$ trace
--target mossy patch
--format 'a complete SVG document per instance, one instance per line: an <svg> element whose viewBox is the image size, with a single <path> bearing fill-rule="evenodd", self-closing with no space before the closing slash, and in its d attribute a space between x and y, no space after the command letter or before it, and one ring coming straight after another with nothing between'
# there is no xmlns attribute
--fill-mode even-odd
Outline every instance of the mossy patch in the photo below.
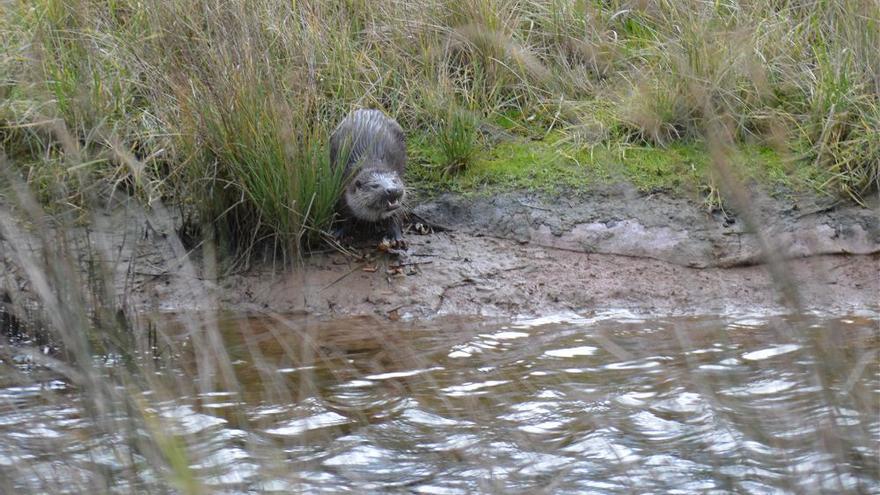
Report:
<svg viewBox="0 0 880 495"><path fill-rule="evenodd" d="M411 164L408 180L418 188L429 191L453 191L463 193L487 193L517 189L541 190L547 192L558 190L588 190L596 185L625 181L644 191L663 191L680 195L709 194L717 189L713 163L707 146L703 142L675 143L666 146L636 145L623 142L607 143L591 147L576 147L565 142L563 134L554 132L539 141L516 138L480 149L467 169L455 174L446 173L440 165L440 156L429 135L420 135L410 141ZM760 183L771 189L781 187L792 190L803 189L816 182L819 173L814 166L792 154L784 155L766 146L742 144L729 156L733 171L741 180Z"/></svg>
<svg viewBox="0 0 880 495"><path fill-rule="evenodd" d="M594 167L603 171L602 176L611 181L624 180L631 183L641 190L662 190L679 191L685 187L698 185L704 180L708 162L707 154L693 146L677 145L667 147L635 146L623 144L596 147L579 153L580 159Z"/></svg>
<svg viewBox="0 0 880 495"><path fill-rule="evenodd" d="M489 148L484 147L476 154L470 166L456 174L447 173L438 163L438 151L424 136L411 141L410 152L413 159L408 179L420 189L450 191L466 193L474 192L519 189L552 190L560 186L579 187L586 186L590 181L587 173L549 141L533 141L518 139L503 142Z"/></svg>

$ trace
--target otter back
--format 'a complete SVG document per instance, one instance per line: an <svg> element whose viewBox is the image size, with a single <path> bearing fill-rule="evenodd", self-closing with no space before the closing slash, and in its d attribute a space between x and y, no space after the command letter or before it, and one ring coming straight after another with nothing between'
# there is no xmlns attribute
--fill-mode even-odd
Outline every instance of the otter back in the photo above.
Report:
<svg viewBox="0 0 880 495"><path fill-rule="evenodd" d="M349 114L335 129L330 139L330 158L334 167L344 166L344 177L349 181L359 170L376 169L395 172L402 177L406 165L407 157L403 130L397 122L378 110L358 109ZM344 163L337 162L344 159Z"/></svg>

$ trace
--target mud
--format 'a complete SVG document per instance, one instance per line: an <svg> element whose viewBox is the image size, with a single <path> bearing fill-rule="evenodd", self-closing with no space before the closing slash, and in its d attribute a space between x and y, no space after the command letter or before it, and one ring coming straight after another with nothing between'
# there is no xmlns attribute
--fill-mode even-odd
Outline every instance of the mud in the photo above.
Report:
<svg viewBox="0 0 880 495"><path fill-rule="evenodd" d="M838 206L815 197L776 199L757 190L752 193L753 205L748 217L731 210L708 211L705 205L682 198L675 198L660 194L642 194L624 183L604 189L567 197L552 197L511 193L491 197L469 198L453 195L446 195L416 207L415 212L429 221L477 235L489 235L547 247L580 252L652 258L678 265L703 268L759 264L766 261L768 249L777 258L795 258L825 254L869 254L877 252L880 244L880 212L875 201L872 207Z"/></svg>
<svg viewBox="0 0 880 495"><path fill-rule="evenodd" d="M78 254L113 280L120 303L137 311L203 309L214 307L222 310L319 314L377 314L391 319L445 315L539 315L569 311L583 313L613 309L656 314L713 314L776 312L803 309L825 312L880 311L880 218L877 207L827 206L816 200L799 201L756 198L754 214L757 233L734 211L709 213L700 204L659 194L645 196L623 186L589 194L557 197L513 193L491 197L443 196L417 205L412 211L422 219L449 230L426 235L406 234L411 249L402 257L366 250L366 260L336 252L317 253L300 260L295 268L257 259L248 269L206 266L200 252L186 252L175 235L176 220L158 211L145 211L132 201L114 208L83 231L89 251ZM0 280L7 288L27 290L27 283L5 255ZM769 264L763 244L769 246L773 262Z"/></svg>
<svg viewBox="0 0 880 495"><path fill-rule="evenodd" d="M776 281L764 265L730 268L690 268L646 257L581 253L459 233L443 233L412 239L409 262L418 264L403 267L405 275L395 274L397 262L386 258L373 262L351 263L339 255L309 258L303 270L280 276L250 274L232 278L227 286L236 306L249 306L258 310L295 310L319 313L377 313L394 318L400 316L430 316L439 314L522 315L625 309L640 313L665 314L767 312L779 312L788 309L780 283L797 287L797 303L804 308L823 311L851 311L878 307L880 256L817 256L785 262L786 280Z"/></svg>

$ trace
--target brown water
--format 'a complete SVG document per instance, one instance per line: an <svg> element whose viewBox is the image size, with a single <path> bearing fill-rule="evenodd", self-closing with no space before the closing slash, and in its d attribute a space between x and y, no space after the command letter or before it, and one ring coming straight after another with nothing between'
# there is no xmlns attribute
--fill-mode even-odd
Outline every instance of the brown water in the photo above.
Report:
<svg viewBox="0 0 880 495"><path fill-rule="evenodd" d="M877 316L819 317L686 317L645 320L621 313L585 317L571 315L523 321L442 319L405 323L365 318L318 322L303 319L233 318L221 322L220 329L238 385L224 387L222 365L211 367L195 358L201 350L185 332L175 330L160 351L159 366L137 390L154 388L139 401L183 451L182 460L208 492L347 493L880 493L878 446L880 442L880 340ZM117 433L96 434L80 396L67 382L19 364L19 375L4 377L0 398L0 489L18 493L102 491L119 492L162 492L160 480L174 479L148 467L149 452L119 447L143 432L126 430L122 419ZM109 376L122 365L109 358L98 361Z"/></svg>

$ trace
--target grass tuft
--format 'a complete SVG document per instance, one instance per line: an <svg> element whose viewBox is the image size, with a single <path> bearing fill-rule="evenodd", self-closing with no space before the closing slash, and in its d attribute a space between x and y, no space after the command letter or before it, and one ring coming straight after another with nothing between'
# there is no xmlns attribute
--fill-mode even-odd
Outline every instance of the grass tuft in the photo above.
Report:
<svg viewBox="0 0 880 495"><path fill-rule="evenodd" d="M457 173L471 165L479 146L477 127L477 119L472 113L452 106L448 111L446 117L438 122L435 132L444 163L444 173Z"/></svg>

